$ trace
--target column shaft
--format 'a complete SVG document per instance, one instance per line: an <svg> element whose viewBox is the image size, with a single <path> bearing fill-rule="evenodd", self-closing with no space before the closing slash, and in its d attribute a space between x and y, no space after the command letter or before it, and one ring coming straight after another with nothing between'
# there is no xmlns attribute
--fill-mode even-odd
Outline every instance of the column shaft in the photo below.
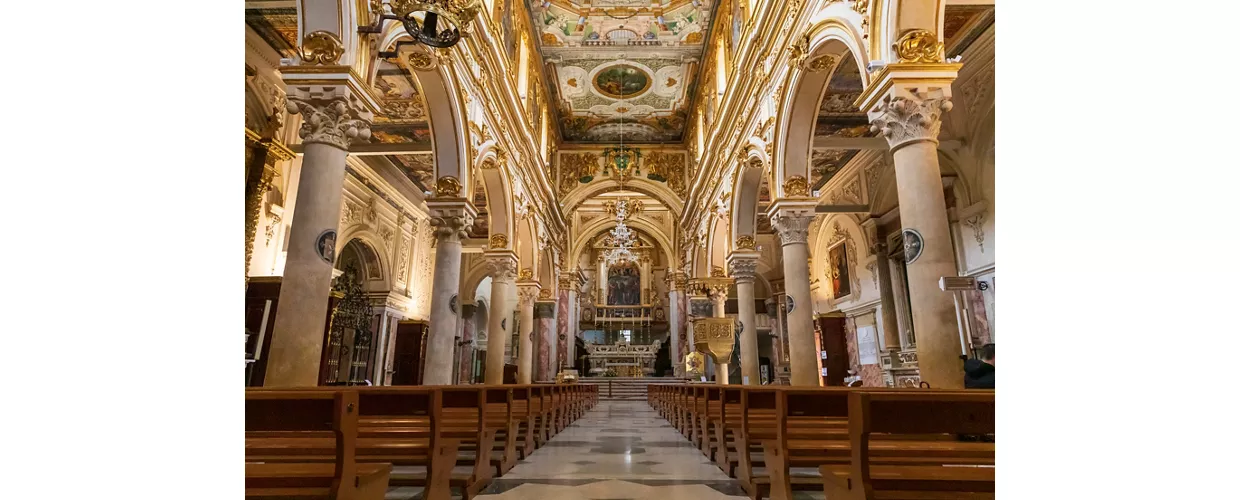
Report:
<svg viewBox="0 0 1240 500"><path fill-rule="evenodd" d="M444 236L443 233L452 230L451 228L440 228L440 236L436 245L436 256L429 330L427 343L425 347L425 365L423 375L423 385L450 385L452 381L453 356L455 352L456 324L457 316L450 308L450 301L459 293L460 266L462 246L458 235Z"/></svg>
<svg viewBox="0 0 1240 500"><path fill-rule="evenodd" d="M681 292L677 290L669 290L669 333L670 353L674 376L682 376L684 368L683 365L683 357L684 353L681 352L681 346L682 338L681 325L683 321L679 314L680 306L680 298Z"/></svg>
<svg viewBox="0 0 1240 500"><path fill-rule="evenodd" d="M509 316L504 306L509 302L508 295L509 286L513 279L515 268L515 263L509 264L506 271L496 271L496 264L492 262L492 278L490 298L490 307L488 319L488 330L485 383L490 384L503 384L503 378L506 343L510 335L507 329L512 326L505 320Z"/></svg>
<svg viewBox="0 0 1240 500"><path fill-rule="evenodd" d="M517 384L531 384L533 379L533 354L534 344L533 340L534 320L534 296L537 292L537 288L532 290L528 287L522 287L519 291L519 343L517 367Z"/></svg>
<svg viewBox="0 0 1240 500"><path fill-rule="evenodd" d="M264 385L270 387L300 387L317 386L330 293L346 157L346 149L322 143L305 144L294 218L291 225L289 243ZM320 255L320 238L324 247L322 252L331 262Z"/></svg>
<svg viewBox="0 0 1240 500"><path fill-rule="evenodd" d="M747 280L737 279L738 315L743 327L740 338L740 360L742 380L743 385L760 385L759 359L756 326L756 317L754 297L754 284L751 278Z"/></svg>
<svg viewBox="0 0 1240 500"><path fill-rule="evenodd" d="M918 363L921 379L935 388L963 388L962 363L959 358L961 348L956 322L956 311L951 293L940 290L937 284L941 277L957 275L950 234L935 142L922 141L905 145L893 152L902 225L906 231L906 248L913 242L907 231L914 230L921 234L921 255L907 265L910 303L917 340Z"/></svg>

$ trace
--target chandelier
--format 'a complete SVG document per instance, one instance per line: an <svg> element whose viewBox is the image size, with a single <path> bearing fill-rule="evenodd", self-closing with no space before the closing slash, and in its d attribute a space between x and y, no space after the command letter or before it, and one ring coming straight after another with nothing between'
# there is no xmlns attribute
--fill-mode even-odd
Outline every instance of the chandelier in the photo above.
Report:
<svg viewBox="0 0 1240 500"><path fill-rule="evenodd" d="M619 200L614 205L615 209L616 225L610 232L609 244L613 247L606 250L604 254L604 262L609 266L621 262L632 262L637 260L637 256L631 251L636 240L635 234L627 225L625 221L629 216L628 200Z"/></svg>
<svg viewBox="0 0 1240 500"><path fill-rule="evenodd" d="M395 19L402 23L407 33L420 43L437 48L449 48L456 45L463 36L469 36L468 27L482 6L480 0L392 0L390 4L393 14L382 15L383 19Z"/></svg>

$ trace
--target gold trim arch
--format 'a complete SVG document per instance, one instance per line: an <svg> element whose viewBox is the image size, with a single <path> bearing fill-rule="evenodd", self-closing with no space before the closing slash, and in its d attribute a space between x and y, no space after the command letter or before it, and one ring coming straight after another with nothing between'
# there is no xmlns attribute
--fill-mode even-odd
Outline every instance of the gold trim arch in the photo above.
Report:
<svg viewBox="0 0 1240 500"><path fill-rule="evenodd" d="M859 32L844 19L830 18L810 29L806 36L810 38L807 62L823 56L833 56L838 58L829 70L812 72L793 65L784 87L786 90L779 104L772 155L774 159L771 192L773 199L785 198L784 182L795 175L810 179L810 159L812 152L814 127L809 125L815 124L825 89L835 71L839 66L839 59L850 54L856 61L864 88L870 85L868 72L864 71L870 61L865 56Z"/></svg>
<svg viewBox="0 0 1240 500"><path fill-rule="evenodd" d="M676 218L680 217L684 209L684 201L663 183L641 178L636 178L625 181L624 189L650 196L667 206ZM569 194L562 199L562 205L564 213L570 213L580 204L598 194L608 192L621 190L620 184L613 180L607 179L605 180L595 180L588 184L574 188Z"/></svg>
<svg viewBox="0 0 1240 500"><path fill-rule="evenodd" d="M600 233L613 227L615 223L614 219L601 218L592 221L581 229L573 242L570 252L569 269L576 269L580 263L580 256L588 242ZM670 267L674 267L676 263L674 249L669 239L662 229L642 219L630 219L625 222L630 227L642 230L656 241L662 249L663 254Z"/></svg>
<svg viewBox="0 0 1240 500"><path fill-rule="evenodd" d="M765 143L759 139L751 137L748 146L738 160L737 170L739 169L731 203L732 211L730 238L733 245L741 235L756 236L758 210L761 182L768 171L770 163L764 152ZM750 166L756 163L758 167Z"/></svg>
<svg viewBox="0 0 1240 500"><path fill-rule="evenodd" d="M487 141L478 148L478 158L475 163L487 202L487 210L489 221L489 233L488 237L499 234L505 235L508 239L508 248L512 248L514 244L513 201L512 190L507 172L507 167L497 153L495 141ZM493 168L486 167L487 162L492 162ZM496 190L500 199L496 199Z"/></svg>

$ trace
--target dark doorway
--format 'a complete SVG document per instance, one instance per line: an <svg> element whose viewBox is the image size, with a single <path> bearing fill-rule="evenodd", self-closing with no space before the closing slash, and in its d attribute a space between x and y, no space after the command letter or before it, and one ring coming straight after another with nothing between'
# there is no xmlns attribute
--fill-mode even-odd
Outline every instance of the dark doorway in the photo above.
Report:
<svg viewBox="0 0 1240 500"><path fill-rule="evenodd" d="M426 324L419 322L407 322L401 321L397 327L393 361L393 372L391 385L421 385L423 379L422 375L424 347L424 341L426 330Z"/></svg>

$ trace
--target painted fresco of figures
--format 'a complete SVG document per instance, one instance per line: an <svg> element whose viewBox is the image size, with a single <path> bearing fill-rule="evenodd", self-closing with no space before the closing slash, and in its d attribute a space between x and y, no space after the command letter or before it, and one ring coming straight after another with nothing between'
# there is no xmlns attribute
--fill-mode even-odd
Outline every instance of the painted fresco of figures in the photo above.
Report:
<svg viewBox="0 0 1240 500"><path fill-rule="evenodd" d="M607 305L640 305L641 297L640 284L640 271L632 262L612 267L608 271Z"/></svg>
<svg viewBox="0 0 1240 500"><path fill-rule="evenodd" d="M828 253L829 267L829 274L833 298L838 299L847 296L851 294L850 272L848 265L847 247L845 243L841 243L830 249Z"/></svg>

